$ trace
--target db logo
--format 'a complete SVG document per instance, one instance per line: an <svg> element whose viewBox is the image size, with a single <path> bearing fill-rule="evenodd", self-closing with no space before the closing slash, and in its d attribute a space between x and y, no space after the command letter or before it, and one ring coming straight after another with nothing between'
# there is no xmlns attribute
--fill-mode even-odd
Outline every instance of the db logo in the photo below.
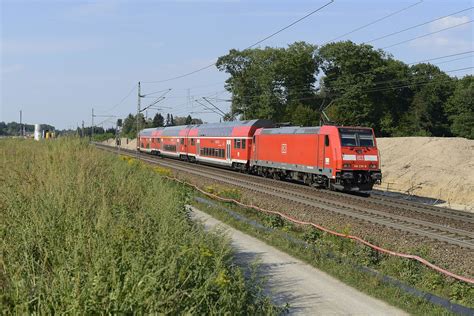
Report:
<svg viewBox="0 0 474 316"><path fill-rule="evenodd" d="M282 154L286 154L287 152L287 144L282 144L281 147L281 152Z"/></svg>

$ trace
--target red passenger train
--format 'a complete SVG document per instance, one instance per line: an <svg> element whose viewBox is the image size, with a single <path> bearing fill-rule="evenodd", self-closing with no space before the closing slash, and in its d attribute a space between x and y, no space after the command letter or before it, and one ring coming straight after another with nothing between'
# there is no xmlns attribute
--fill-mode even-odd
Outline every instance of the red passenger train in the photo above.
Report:
<svg viewBox="0 0 474 316"><path fill-rule="evenodd" d="M267 120L250 120L219 123L143 129L140 133L140 141L138 150L167 157L228 167L234 169L277 179L290 179L304 182L309 185L344 191L370 191L374 184L381 182L380 160L375 137L372 128L334 126L326 125L318 127L274 127L273 123Z"/></svg>

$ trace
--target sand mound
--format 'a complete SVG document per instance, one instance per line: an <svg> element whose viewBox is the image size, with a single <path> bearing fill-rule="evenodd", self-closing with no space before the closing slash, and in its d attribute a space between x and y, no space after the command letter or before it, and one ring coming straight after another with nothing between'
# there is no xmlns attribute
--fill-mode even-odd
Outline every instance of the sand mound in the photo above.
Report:
<svg viewBox="0 0 474 316"><path fill-rule="evenodd" d="M124 148L134 150L137 148L136 145L136 139L121 138L121 147ZM109 139L101 143L111 146L116 146L115 139Z"/></svg>
<svg viewBox="0 0 474 316"><path fill-rule="evenodd" d="M396 138L381 138L377 140L381 155L383 182L379 189L395 191L438 199L445 201L444 206L450 206L458 208L474 209L474 141L462 138L420 137L400 137Z"/></svg>

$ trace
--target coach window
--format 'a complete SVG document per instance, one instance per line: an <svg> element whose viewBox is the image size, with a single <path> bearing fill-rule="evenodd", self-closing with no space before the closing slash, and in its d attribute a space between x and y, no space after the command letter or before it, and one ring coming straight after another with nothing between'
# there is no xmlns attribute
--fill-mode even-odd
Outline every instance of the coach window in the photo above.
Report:
<svg viewBox="0 0 474 316"><path fill-rule="evenodd" d="M195 144L195 139L193 138L191 138L191 145L194 146Z"/></svg>
<svg viewBox="0 0 474 316"><path fill-rule="evenodd" d="M246 148L246 139L242 139L241 144L241 148L244 149Z"/></svg>
<svg viewBox="0 0 474 316"><path fill-rule="evenodd" d="M325 135L325 146L329 146L330 144L329 140L329 136L327 135Z"/></svg>
<svg viewBox="0 0 474 316"><path fill-rule="evenodd" d="M235 139L234 142L234 148L236 149L240 149L240 139Z"/></svg>
<svg viewBox="0 0 474 316"><path fill-rule="evenodd" d="M158 138L157 141L159 143L161 143L161 138Z"/></svg>
<svg viewBox="0 0 474 316"><path fill-rule="evenodd" d="M180 141L181 145L185 144L184 143L184 138L181 138Z"/></svg>

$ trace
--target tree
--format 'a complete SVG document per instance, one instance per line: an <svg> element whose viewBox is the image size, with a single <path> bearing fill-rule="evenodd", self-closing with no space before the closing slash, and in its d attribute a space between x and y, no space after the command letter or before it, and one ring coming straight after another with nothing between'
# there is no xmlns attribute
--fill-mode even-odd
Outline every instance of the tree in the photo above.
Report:
<svg viewBox="0 0 474 316"><path fill-rule="evenodd" d="M450 123L450 130L453 135L467 138L474 139L474 76L469 75L457 81L454 92L449 98L445 105L445 111L448 116L448 119Z"/></svg>
<svg viewBox="0 0 474 316"><path fill-rule="evenodd" d="M318 124L318 121L319 117L315 111L308 106L302 104L298 104L300 105L297 105L291 117L291 122L293 125L304 126L313 126Z"/></svg>
<svg viewBox="0 0 474 316"><path fill-rule="evenodd" d="M449 127L448 116L444 110L444 106L454 89L454 80L435 66L430 64L418 64L411 67L412 77L409 83L414 94L413 98L408 110L404 115L399 125L399 135L406 136L410 135L429 136L447 136L451 135Z"/></svg>
<svg viewBox="0 0 474 316"><path fill-rule="evenodd" d="M127 136L132 135L135 130L136 132L136 121L135 117L131 114L130 114L124 119L123 123L122 134Z"/></svg>
<svg viewBox="0 0 474 316"><path fill-rule="evenodd" d="M137 123L136 116L130 114L123 120L122 135L123 135L130 138L135 138L137 133ZM139 126L140 130L141 130L147 127L147 125L143 114L141 112L138 116L139 120Z"/></svg>
<svg viewBox="0 0 474 316"><path fill-rule="evenodd" d="M286 48L280 48L248 49L241 51L233 49L226 55L219 58L216 65L219 70L227 72L230 76L226 83L226 89L233 94L231 112L225 119L230 119L239 115L244 119L264 118L279 121L287 120L292 114L292 109L288 105L295 105L297 100L306 105L311 106L311 100L314 96L315 75L317 75L319 62L316 52L316 46L301 42L297 42Z"/></svg>
<svg viewBox="0 0 474 316"><path fill-rule="evenodd" d="M189 115L186 117L185 124L188 125L192 124L192 119L191 115Z"/></svg>
<svg viewBox="0 0 474 316"><path fill-rule="evenodd" d="M409 73L408 66L398 61L393 60L391 56L380 50L375 50L372 46L363 44L358 45L350 41L331 43L324 46L319 51L322 62L321 68L325 75L321 80L321 93L333 104L328 110L331 119L340 124L348 125L373 127L378 135L389 135L408 106L410 94L409 88L402 86Z"/></svg>
<svg viewBox="0 0 474 316"><path fill-rule="evenodd" d="M191 123L192 124L194 125L203 124L203 121L201 119L197 118L192 118Z"/></svg>
<svg viewBox="0 0 474 316"><path fill-rule="evenodd" d="M157 113L154 117L152 121L152 126L150 127L160 127L164 126L164 119L161 113Z"/></svg>

